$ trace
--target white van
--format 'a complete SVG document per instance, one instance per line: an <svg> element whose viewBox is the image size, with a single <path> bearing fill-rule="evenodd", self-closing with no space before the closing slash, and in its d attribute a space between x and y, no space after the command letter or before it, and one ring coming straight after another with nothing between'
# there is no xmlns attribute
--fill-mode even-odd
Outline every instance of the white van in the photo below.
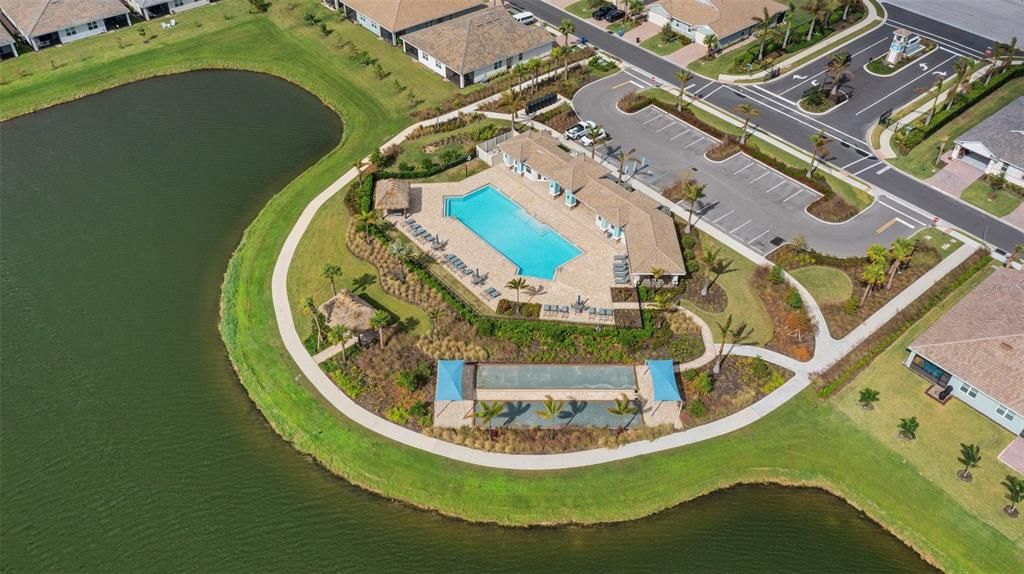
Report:
<svg viewBox="0 0 1024 574"><path fill-rule="evenodd" d="M525 12L520 12L512 16L514 19L521 24L528 25L533 23L537 20L532 12L524 11Z"/></svg>

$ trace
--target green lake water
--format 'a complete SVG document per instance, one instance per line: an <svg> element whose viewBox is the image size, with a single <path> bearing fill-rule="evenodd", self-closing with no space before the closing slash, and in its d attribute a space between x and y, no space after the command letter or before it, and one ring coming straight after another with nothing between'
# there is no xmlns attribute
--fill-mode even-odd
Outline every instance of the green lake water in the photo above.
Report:
<svg viewBox="0 0 1024 574"><path fill-rule="evenodd" d="M277 437L252 405L230 368L217 332L219 284L228 259L244 229L269 197L338 142L341 128L336 117L309 94L271 77L234 72L204 72L144 81L0 125L0 503L0 570L7 572L74 571L384 571L435 572L618 571L631 570L713 572L922 572L929 568L908 549L840 500L818 491L772 487L744 487L718 493L640 521L594 528L512 530L467 524L379 499L330 475Z"/></svg>

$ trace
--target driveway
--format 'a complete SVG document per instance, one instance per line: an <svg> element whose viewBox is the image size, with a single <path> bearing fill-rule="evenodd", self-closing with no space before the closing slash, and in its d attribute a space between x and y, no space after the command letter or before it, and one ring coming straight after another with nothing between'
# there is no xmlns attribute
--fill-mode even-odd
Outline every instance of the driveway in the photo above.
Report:
<svg viewBox="0 0 1024 574"><path fill-rule="evenodd" d="M851 220L842 224L825 223L804 210L819 197L818 193L743 154L736 155L722 162L709 161L704 155L706 149L717 142L712 137L653 106L633 114L624 114L616 105L623 96L642 87L640 80L623 72L584 87L572 101L578 115L603 125L612 137L597 153L613 162L618 151L635 149L636 159L626 164L627 177L638 180L656 189L666 189L686 174L706 184L705 199L698 207L700 217L762 254L767 254L798 234L805 235L811 248L837 256L861 255L871 243L889 244L898 237L907 237L928 223L899 206L880 200Z"/></svg>
<svg viewBox="0 0 1024 574"><path fill-rule="evenodd" d="M943 159L947 162L946 166L926 181L931 185L952 196L959 198L962 192L971 184L980 178L984 174L981 170L965 162L954 159L950 159L947 153Z"/></svg>

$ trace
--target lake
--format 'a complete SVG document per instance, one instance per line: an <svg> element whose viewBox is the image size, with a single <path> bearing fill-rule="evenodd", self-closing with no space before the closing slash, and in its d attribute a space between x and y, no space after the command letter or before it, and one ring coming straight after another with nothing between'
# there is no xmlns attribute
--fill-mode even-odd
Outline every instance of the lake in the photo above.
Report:
<svg viewBox="0 0 1024 574"><path fill-rule="evenodd" d="M231 369L217 330L219 287L229 256L260 207L278 190L338 143L342 130L337 117L312 96L283 81L256 74L217 71L160 78L134 84L2 124L0 158L0 442L2 571L256 571L529 571L637 570L712 572L920 572L930 570L914 553L841 501L820 491L774 487L742 487L712 495L641 521L592 528L508 529L463 523L378 498L332 476L276 436L250 402Z"/></svg>

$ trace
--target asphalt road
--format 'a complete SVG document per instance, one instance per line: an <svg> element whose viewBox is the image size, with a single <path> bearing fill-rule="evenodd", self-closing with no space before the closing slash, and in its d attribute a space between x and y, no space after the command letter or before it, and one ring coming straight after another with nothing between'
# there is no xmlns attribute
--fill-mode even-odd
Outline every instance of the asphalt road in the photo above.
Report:
<svg viewBox="0 0 1024 574"><path fill-rule="evenodd" d="M633 114L622 113L617 104L624 95L648 86L627 73L620 73L587 85L576 94L572 104L581 118L600 122L613 138L598 151L601 156L615 158L620 151L636 149L635 160L626 163L627 178L640 180L656 189L664 189L682 177L691 176L706 185L704 199L698 206L700 217L764 256L799 234L804 235L812 248L836 256L859 256L873 243L891 244L896 238L909 236L929 223L925 218L908 215L903 208L890 206L887 200L879 200L849 221L841 224L826 223L804 211L821 195L740 153L722 162L709 161L703 153L716 142L712 137L652 106Z"/></svg>
<svg viewBox="0 0 1024 574"><path fill-rule="evenodd" d="M811 136L823 129L834 140L827 161L838 167L849 166L850 173L856 173L883 194L890 194L919 208L912 213L917 218L939 217L940 224L947 222L1007 250L1024 241L1024 232L986 213L887 166L872 156L870 147L865 143L866 129L851 134L831 124L854 127L863 124L855 112L873 102L863 102L859 94L828 116L815 117L793 108L791 104L780 100L769 90L759 86L728 85L704 79L694 79L688 87L690 92L726 110L730 110L740 103L750 101L760 109L759 128L808 151L812 149ZM589 43L636 67L638 77L645 78L651 73L666 86L676 86L675 75L681 68L676 64L613 36L541 0L515 0L515 4L533 12L537 17L556 26L566 17L575 23L577 36L585 36ZM993 43L987 39L894 7L891 13L899 18L896 22L915 31L924 30L924 35L946 40L948 46L964 53L978 53ZM897 106L918 95L908 85L899 98L893 97L885 105Z"/></svg>

